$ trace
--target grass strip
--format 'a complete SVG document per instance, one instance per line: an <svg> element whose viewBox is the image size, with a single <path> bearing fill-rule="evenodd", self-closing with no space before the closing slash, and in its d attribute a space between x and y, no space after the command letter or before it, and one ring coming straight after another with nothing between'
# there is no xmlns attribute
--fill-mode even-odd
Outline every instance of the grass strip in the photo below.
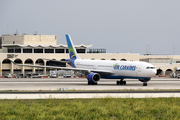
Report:
<svg viewBox="0 0 180 120"><path fill-rule="evenodd" d="M5 99L0 101L0 120L13 120L11 119L25 120L23 119L32 120L36 119L39 120L60 120L58 119L67 120L88 120L92 119L97 120L104 120L127 119L131 119L135 120L144 119L180 119L180 98L110 98L106 98L92 99L53 99L27 100L20 100L22 99L10 100Z"/></svg>

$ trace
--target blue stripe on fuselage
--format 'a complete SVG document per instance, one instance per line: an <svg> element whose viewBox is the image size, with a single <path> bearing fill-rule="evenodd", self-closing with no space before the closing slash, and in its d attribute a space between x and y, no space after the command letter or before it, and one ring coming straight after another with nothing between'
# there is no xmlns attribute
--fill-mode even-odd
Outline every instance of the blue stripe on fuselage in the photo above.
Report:
<svg viewBox="0 0 180 120"><path fill-rule="evenodd" d="M102 77L100 78L113 79L123 79L127 78L132 79L150 79L150 77L142 77L128 76L116 76L118 75L105 76L99 75Z"/></svg>

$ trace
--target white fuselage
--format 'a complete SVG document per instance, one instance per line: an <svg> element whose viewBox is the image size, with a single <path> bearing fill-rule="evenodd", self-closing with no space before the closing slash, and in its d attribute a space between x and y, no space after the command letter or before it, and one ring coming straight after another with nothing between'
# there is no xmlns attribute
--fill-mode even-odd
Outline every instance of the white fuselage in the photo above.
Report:
<svg viewBox="0 0 180 120"><path fill-rule="evenodd" d="M153 77L156 73L156 71L155 67L151 64L145 62L125 61L119 61L101 60L88 60L76 59L74 64L76 68L81 68L93 70L104 71L111 71L113 74L113 76L122 76L126 78L149 78Z"/></svg>

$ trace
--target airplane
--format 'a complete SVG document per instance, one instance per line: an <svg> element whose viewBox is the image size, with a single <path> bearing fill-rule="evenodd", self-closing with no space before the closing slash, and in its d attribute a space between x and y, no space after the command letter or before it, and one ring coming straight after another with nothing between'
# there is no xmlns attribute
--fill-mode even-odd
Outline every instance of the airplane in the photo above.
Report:
<svg viewBox="0 0 180 120"><path fill-rule="evenodd" d="M52 61L54 61L66 63L70 65L72 67L68 67L48 66L34 65L18 64L14 63L16 62L10 61L14 64L19 66L38 67L42 68L46 67L49 68L53 68L65 70L69 70L80 71L84 73L87 77L88 83L88 85L97 85L101 78L112 79L121 79L115 82L118 85L126 85L126 81L123 80L126 79L137 79L142 82L143 82L143 86L147 86L147 82L150 81L151 77L155 76L156 72L156 67L149 63L140 61L119 61L101 60L97 60L81 59L79 55L77 53L73 43L69 34L66 34L66 39L69 51L69 55L70 59L66 59L65 61L58 61L53 59ZM52 60L43 58L41 59L48 60ZM169 63L172 64L172 61Z"/></svg>

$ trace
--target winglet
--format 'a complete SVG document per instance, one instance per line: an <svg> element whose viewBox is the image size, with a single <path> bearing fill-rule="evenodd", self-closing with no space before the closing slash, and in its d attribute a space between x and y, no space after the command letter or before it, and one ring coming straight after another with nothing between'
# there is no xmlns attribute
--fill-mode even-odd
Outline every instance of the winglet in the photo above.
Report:
<svg viewBox="0 0 180 120"><path fill-rule="evenodd" d="M70 59L81 59L78 55L72 41L70 35L66 34L66 36L65 34L67 42L69 53Z"/></svg>
<svg viewBox="0 0 180 120"><path fill-rule="evenodd" d="M16 64L14 61L10 60L15 66Z"/></svg>

